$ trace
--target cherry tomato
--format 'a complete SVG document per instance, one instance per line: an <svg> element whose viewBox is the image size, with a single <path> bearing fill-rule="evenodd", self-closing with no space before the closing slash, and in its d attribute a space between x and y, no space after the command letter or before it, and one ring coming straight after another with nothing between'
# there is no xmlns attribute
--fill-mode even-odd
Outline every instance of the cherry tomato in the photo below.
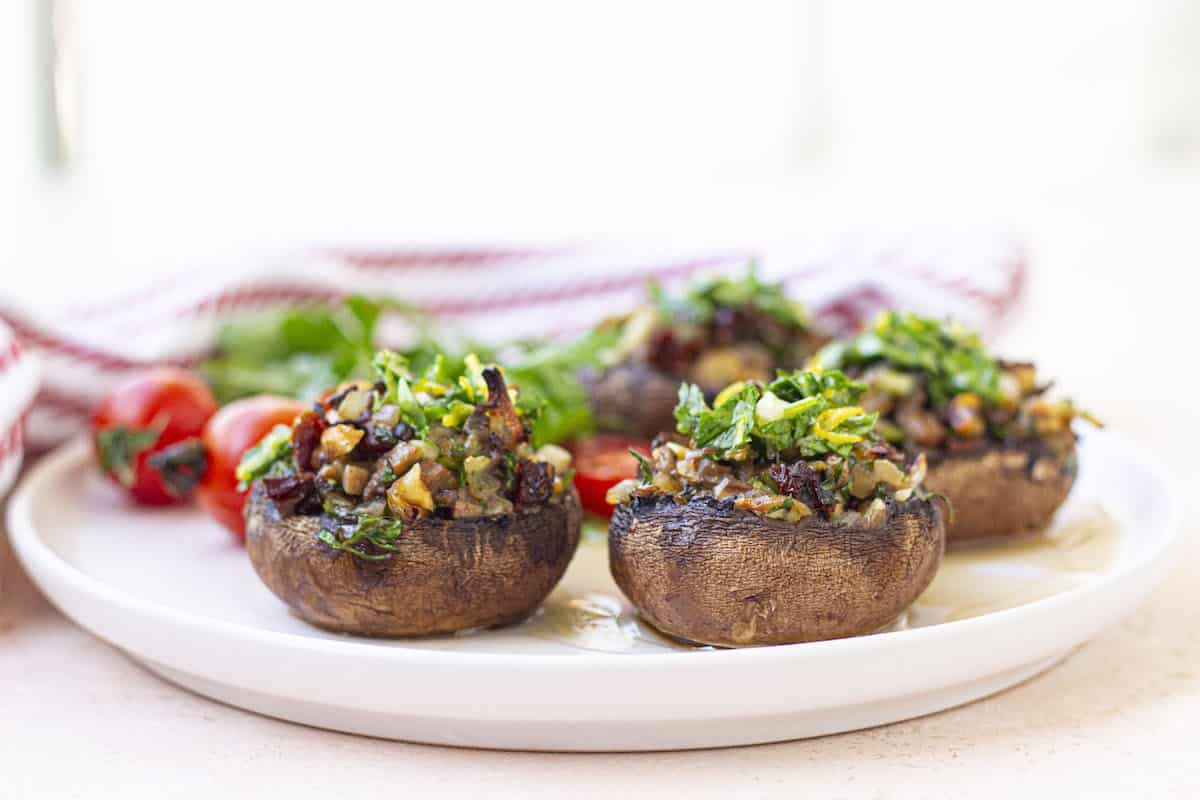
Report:
<svg viewBox="0 0 1200 800"><path fill-rule="evenodd" d="M260 395L234 401L221 409L204 428L203 442L208 454L208 469L197 491L197 497L202 507L218 522L231 531L239 541L244 541L245 535L243 512L247 491L238 491L235 471L244 453L278 424L290 425L298 414L306 410L307 405L295 399L269 395Z"/></svg>
<svg viewBox="0 0 1200 800"><path fill-rule="evenodd" d="M197 376L182 369L156 368L133 375L118 383L102 401L92 419L92 437L102 470L127 490L136 502L151 505L162 505L177 502L184 498L203 474L205 463L198 439L207 421L218 409L209 387Z"/></svg>
<svg viewBox="0 0 1200 800"><path fill-rule="evenodd" d="M649 443L644 440L616 435L599 435L574 442L570 448L573 454L575 471L574 482L585 510L609 518L613 509L606 501L605 497L609 489L622 480L638 476L638 462L628 451L632 449L647 456L651 455Z"/></svg>

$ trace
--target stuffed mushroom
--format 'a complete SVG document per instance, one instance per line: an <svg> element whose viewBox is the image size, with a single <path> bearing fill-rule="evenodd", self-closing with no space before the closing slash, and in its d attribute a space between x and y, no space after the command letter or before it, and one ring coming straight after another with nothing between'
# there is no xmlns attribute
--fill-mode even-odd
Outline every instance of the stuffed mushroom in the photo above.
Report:
<svg viewBox="0 0 1200 800"><path fill-rule="evenodd" d="M805 642L872 633L892 622L931 583L944 551L945 530L941 506L921 486L926 465L922 455L910 458L874 435L876 416L857 404L867 387L834 371L782 373L770 383L740 382L721 391L710 408L698 386L683 385L675 412L678 433L659 435L639 477L616 485L608 495L615 507L610 528L610 567L615 581L644 619L668 635L693 642L727 647Z"/></svg>
<svg viewBox="0 0 1200 800"><path fill-rule="evenodd" d="M520 403L516 388L508 387L501 369L468 356L459 376L440 358L421 376L412 375L404 358L385 350L374 359L380 382L348 382L289 426L279 426L243 458L238 478L253 486L246 509L248 554L262 581L301 618L322 628L371 636L408 636L445 633L517 622L531 613L559 581L579 542L581 511L571 480L570 454L551 444L534 451L528 440L533 410Z"/></svg>
<svg viewBox="0 0 1200 800"><path fill-rule="evenodd" d="M821 367L842 369L871 387L863 399L863 407L880 414L879 429L886 440L911 454L924 452L930 462L925 486L948 497L955 514L947 532L950 542L1030 533L1044 528L1069 494L1077 471L1076 439L1071 423L1079 417L1099 426L1098 421L1065 399L1051 399L1031 363L998 360L987 353L976 335L953 323L944 323L910 313L884 312L861 335L827 345L812 361Z"/></svg>
<svg viewBox="0 0 1200 800"><path fill-rule="evenodd" d="M743 279L717 278L694 285L683 297L669 297L656 284L651 286L652 302L625 316L603 323L597 333L616 332L616 344L604 355L605 369L587 371L583 376L597 427L601 430L649 437L674 427L673 409L679 384L684 381L698 385L710 398L725 385L740 380L769 380L778 369L798 368L826 339L815 331L802 307L785 296L781 285L765 284L752 271Z"/></svg>

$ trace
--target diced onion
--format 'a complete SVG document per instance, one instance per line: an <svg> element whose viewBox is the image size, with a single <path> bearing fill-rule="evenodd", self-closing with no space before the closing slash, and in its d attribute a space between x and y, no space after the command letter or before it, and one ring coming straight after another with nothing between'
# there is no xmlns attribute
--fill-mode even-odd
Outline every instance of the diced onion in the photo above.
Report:
<svg viewBox="0 0 1200 800"><path fill-rule="evenodd" d="M633 493L640 485L640 481L636 479L626 479L616 484L609 489L606 494L606 502L611 505L618 505L625 502L631 498Z"/></svg>
<svg viewBox="0 0 1200 800"><path fill-rule="evenodd" d="M572 461L571 453L556 444L545 444L534 453L534 461L550 464L554 468L556 475L563 475L570 469Z"/></svg>

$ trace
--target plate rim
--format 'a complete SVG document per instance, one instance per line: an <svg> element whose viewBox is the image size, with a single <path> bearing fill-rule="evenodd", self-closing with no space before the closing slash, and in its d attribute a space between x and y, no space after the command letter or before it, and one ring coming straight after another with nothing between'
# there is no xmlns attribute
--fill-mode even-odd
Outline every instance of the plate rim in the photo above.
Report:
<svg viewBox="0 0 1200 800"><path fill-rule="evenodd" d="M522 670L591 671L598 668L617 671L702 670L732 666L747 668L777 666L777 662L795 660L802 651L805 659L848 658L869 654L880 646L880 636L898 645L930 647L997 625L1015 624L1085 600L1087 596L1104 591L1114 582L1129 578L1165 559L1180 541L1180 506L1178 481L1170 471L1145 457L1126 437L1109 432L1102 435L1133 456L1133 460L1162 488L1167 507L1160 541L1116 568L1106 580L1089 582L1039 600L983 615L919 628L817 642L731 649L705 650L703 659L689 651L631 654L598 652L522 654L382 646L368 639L326 638L259 628L178 609L131 594L82 571L51 549L39 534L33 517L34 503L42 486L60 472L80 467L90 454L90 443L84 434L54 449L37 462L22 479L9 500L6 520L12 547L33 581L43 590L41 572L46 571L81 594L173 627L203 632L236 640L332 655L365 656L399 664L412 664L424 667L455 666L518 668Z"/></svg>

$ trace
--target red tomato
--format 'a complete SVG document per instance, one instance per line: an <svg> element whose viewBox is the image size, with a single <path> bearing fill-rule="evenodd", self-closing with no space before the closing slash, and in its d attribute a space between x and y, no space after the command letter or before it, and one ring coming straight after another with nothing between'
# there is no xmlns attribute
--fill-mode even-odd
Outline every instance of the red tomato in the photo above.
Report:
<svg viewBox="0 0 1200 800"><path fill-rule="evenodd" d="M647 456L651 455L649 443L644 440L616 435L599 435L574 442L570 448L573 454L575 471L574 481L584 508L593 513L610 518L613 508L604 500L608 490L622 480L638 476L638 462L628 451L632 449Z"/></svg>
<svg viewBox="0 0 1200 800"><path fill-rule="evenodd" d="M239 541L244 541L245 535L243 512L247 491L238 491L235 471L244 453L278 424L290 425L298 414L306 410L307 404L294 399L269 395L260 395L235 401L223 407L206 425L203 434L203 442L208 454L208 469L197 491L197 497L202 507L217 521L233 533Z"/></svg>
<svg viewBox="0 0 1200 800"><path fill-rule="evenodd" d="M217 410L217 404L207 385L196 375L181 369L157 368L133 375L117 384L103 400L92 420L92 437L102 469L116 482L127 489L137 502L152 505L168 504L182 500L204 471L204 458L197 439L208 420ZM169 447L173 454L168 463L151 463Z"/></svg>

